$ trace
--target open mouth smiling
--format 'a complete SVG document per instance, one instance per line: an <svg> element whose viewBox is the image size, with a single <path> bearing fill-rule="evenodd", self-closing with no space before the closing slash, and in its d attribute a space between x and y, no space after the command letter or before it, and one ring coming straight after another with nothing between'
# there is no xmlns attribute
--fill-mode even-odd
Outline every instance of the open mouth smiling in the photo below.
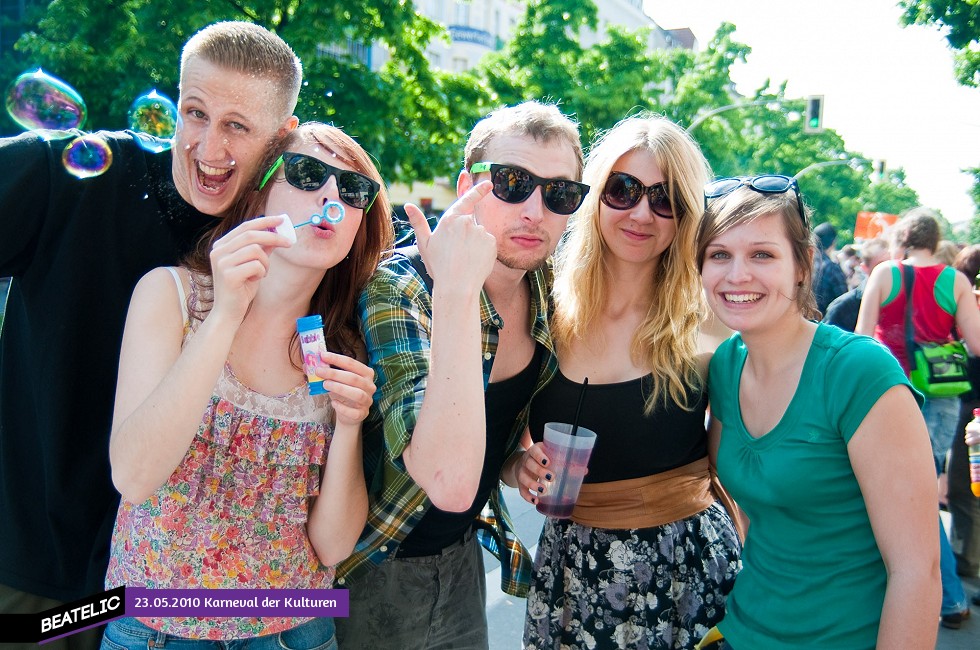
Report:
<svg viewBox="0 0 980 650"><path fill-rule="evenodd" d="M208 190L220 190L231 177L234 170L227 167L223 168L213 167L197 160L197 173L199 182L201 186Z"/></svg>

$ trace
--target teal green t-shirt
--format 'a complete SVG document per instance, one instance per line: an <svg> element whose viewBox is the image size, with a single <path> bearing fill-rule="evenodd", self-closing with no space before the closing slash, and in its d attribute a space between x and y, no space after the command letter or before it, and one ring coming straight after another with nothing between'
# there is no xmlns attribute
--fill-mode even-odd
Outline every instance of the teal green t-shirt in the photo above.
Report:
<svg viewBox="0 0 980 650"><path fill-rule="evenodd" d="M719 478L751 520L742 556L743 568L727 601L725 618L718 627L735 648L829 648L842 649L874 648L886 586L886 573L861 493L847 454L847 444L877 400L893 385L906 385L916 396L894 356L874 340L819 323L804 365L799 386L782 418L773 430L757 439L747 433L741 416L738 389L747 352L739 333L720 345L710 365L709 393L712 412L723 424L717 462Z"/></svg>

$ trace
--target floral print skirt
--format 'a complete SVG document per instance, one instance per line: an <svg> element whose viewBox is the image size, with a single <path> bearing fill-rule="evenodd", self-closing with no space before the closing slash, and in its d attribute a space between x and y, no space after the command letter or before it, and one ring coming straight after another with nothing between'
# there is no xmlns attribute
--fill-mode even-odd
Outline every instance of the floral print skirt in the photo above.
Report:
<svg viewBox="0 0 980 650"><path fill-rule="evenodd" d="M717 502L688 518L658 527L620 530L591 528L567 520L547 519L539 541L525 619L524 643L527 650L691 648L723 618L725 601L741 565L741 546L731 519L721 504Z"/></svg>

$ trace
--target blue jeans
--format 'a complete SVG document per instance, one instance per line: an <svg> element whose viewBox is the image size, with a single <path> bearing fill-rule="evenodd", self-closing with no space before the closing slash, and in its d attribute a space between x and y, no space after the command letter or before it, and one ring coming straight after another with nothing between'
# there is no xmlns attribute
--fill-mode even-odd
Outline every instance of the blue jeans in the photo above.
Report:
<svg viewBox="0 0 980 650"><path fill-rule="evenodd" d="M937 477L941 472L959 421L959 398L927 398L923 404L922 411L930 437ZM967 609L966 595L961 581L956 571L956 562L942 521L940 518L940 566L942 586L942 599L941 614L945 615L960 612Z"/></svg>
<svg viewBox="0 0 980 650"><path fill-rule="evenodd" d="M326 617L314 619L284 632L251 638L221 641L182 638L156 631L133 618L122 618L108 623L100 650L213 650L338 650L333 618Z"/></svg>
<svg viewBox="0 0 980 650"><path fill-rule="evenodd" d="M942 588L942 597L941 614L945 615L960 612L968 608L966 596L962 583L956 571L956 562L941 518L939 524L940 532L940 565Z"/></svg>
<svg viewBox="0 0 980 650"><path fill-rule="evenodd" d="M945 466L946 456L950 449L953 437L958 426L960 411L960 398L926 398L922 407L922 412L929 433L934 459L940 471Z"/></svg>

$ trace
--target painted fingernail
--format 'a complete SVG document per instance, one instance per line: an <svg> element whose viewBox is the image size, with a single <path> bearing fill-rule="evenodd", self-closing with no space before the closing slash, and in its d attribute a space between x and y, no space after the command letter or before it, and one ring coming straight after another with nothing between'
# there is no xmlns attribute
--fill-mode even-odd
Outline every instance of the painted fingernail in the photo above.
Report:
<svg viewBox="0 0 980 650"><path fill-rule="evenodd" d="M548 462L548 460L546 459L542 459L541 462L542 466L546 466Z"/></svg>
<svg viewBox="0 0 980 650"><path fill-rule="evenodd" d="M544 492L544 488L541 486L539 486L538 485L537 490L539 493L543 493Z"/></svg>
<svg viewBox="0 0 980 650"><path fill-rule="evenodd" d="M536 498L531 497L531 503L534 505L536 505Z"/></svg>
<svg viewBox="0 0 980 650"><path fill-rule="evenodd" d="M551 480L551 472L548 472L548 473L544 475L544 480L549 481Z"/></svg>

